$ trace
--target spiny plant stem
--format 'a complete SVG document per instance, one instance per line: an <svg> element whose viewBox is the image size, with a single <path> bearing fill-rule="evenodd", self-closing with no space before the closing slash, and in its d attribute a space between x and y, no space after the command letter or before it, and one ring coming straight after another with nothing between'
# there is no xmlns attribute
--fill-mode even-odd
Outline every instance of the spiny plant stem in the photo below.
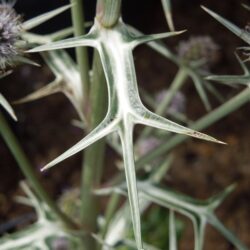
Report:
<svg viewBox="0 0 250 250"><path fill-rule="evenodd" d="M98 200L93 193L93 190L99 185L102 174L103 164L104 166L105 140L100 140L93 145L89 147L85 150L84 159L84 165L82 175L81 198L81 202L82 206L81 211L81 216L82 224L87 227L89 233L97 232L97 217L99 213L99 209ZM104 74L99 57L98 53L96 51L94 54L93 69L93 81L91 85L90 94L91 112L91 116L90 125L92 129L98 125L102 120L106 112L107 106L107 94L106 83ZM96 249L96 243L93 237L90 236L85 238L86 249Z"/></svg>
<svg viewBox="0 0 250 250"><path fill-rule="evenodd" d="M193 124L191 126L192 129L198 130L202 130L213 124L226 116L234 111L238 109L246 103L250 101L250 89L246 88L234 97L213 111L201 118ZM162 144L143 157L137 161L136 166L138 168L140 168L152 160L163 154L165 154L170 150L184 141L189 138L187 136L179 135L175 135L174 137L170 139L167 143Z"/></svg>
<svg viewBox="0 0 250 250"><path fill-rule="evenodd" d="M89 89L90 84L89 73L89 65L87 48L82 46L76 48L76 57L82 83L85 100L85 104L87 104L87 100ZM74 36L81 36L85 34L85 21L83 5L83 0L71 0L72 8L71 6L72 19L74 31Z"/></svg>
<svg viewBox="0 0 250 250"><path fill-rule="evenodd" d="M160 105L159 105L155 111L156 114L163 116L166 110L169 106L173 98L176 93L182 86L185 82L188 76L187 71L184 69L186 68L180 68L177 73L174 79L166 93L163 100L162 100ZM144 137L148 136L153 129L150 127L148 127L144 129L140 137L140 139L144 138Z"/></svg>
<svg viewBox="0 0 250 250"><path fill-rule="evenodd" d="M96 13L96 17L99 21L102 26L106 28L111 28L116 24L120 17L121 13L121 0L98 0L97 2Z"/></svg>
<svg viewBox="0 0 250 250"><path fill-rule="evenodd" d="M234 97L213 111L201 118L190 126L193 129L197 130L201 130L205 129L216 122L238 109L245 104L250 101L250 89L246 88ZM147 164L158 157L169 152L172 149L189 138L189 137L182 135L176 135L168 140L168 143L164 143L160 145L146 155L142 157L136 161L136 170L140 170L142 168ZM121 182L124 178L124 174L120 173L110 181L110 185L114 185Z"/></svg>
<svg viewBox="0 0 250 250"><path fill-rule="evenodd" d="M34 169L26 156L19 143L15 136L11 130L3 114L0 111L0 133L11 152L15 158L21 170L31 186L37 194L48 206L55 215L64 223L66 227L70 229L75 229L79 227L60 210L52 199L42 185L35 172Z"/></svg>

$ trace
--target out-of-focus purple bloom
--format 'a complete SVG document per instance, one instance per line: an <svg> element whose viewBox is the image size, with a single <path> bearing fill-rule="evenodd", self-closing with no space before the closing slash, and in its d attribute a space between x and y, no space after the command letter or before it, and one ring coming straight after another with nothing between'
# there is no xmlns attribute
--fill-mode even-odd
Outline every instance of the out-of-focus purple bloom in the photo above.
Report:
<svg viewBox="0 0 250 250"><path fill-rule="evenodd" d="M148 153L156 147L160 145L161 141L158 138L154 137L150 137L139 141L137 145L136 152L139 156L140 156L144 155Z"/></svg>
<svg viewBox="0 0 250 250"><path fill-rule="evenodd" d="M59 238L53 239L52 244L52 246L51 246L53 250L70 250L70 245L68 239L64 238L66 237L61 237Z"/></svg>
<svg viewBox="0 0 250 250"><path fill-rule="evenodd" d="M164 115L168 114L181 113L185 113L186 109L186 99L184 95L179 90L173 97L169 106L166 111ZM156 94L156 102L159 104L163 101L164 97L168 94L168 90L162 90Z"/></svg>
<svg viewBox="0 0 250 250"><path fill-rule="evenodd" d="M188 39L188 40L180 42L177 48L179 58L183 60L183 61L187 63L197 61L201 61L202 63L202 67L205 69L209 68L212 65L218 61L219 57L219 46L215 43L211 37L207 36L193 36Z"/></svg>

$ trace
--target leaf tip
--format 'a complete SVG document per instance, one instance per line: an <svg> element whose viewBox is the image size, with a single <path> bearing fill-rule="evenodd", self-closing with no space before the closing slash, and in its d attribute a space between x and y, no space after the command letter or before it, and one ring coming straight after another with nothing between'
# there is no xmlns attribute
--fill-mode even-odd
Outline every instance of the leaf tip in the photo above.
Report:
<svg viewBox="0 0 250 250"><path fill-rule="evenodd" d="M209 11L209 9L203 5L200 5L201 8L206 11Z"/></svg>
<svg viewBox="0 0 250 250"><path fill-rule="evenodd" d="M39 170L42 172L43 172L49 169L50 167L51 169L51 165L49 164L46 165Z"/></svg>

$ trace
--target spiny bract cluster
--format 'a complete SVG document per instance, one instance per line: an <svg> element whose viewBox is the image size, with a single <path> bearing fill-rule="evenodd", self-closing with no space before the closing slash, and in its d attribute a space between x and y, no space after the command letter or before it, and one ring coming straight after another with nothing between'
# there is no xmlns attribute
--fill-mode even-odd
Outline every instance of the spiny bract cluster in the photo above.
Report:
<svg viewBox="0 0 250 250"><path fill-rule="evenodd" d="M20 39L20 34L22 29L21 24L21 16L17 14L13 8L12 9L12 4L2 1L0 4L0 70L5 70L6 67L11 64L16 55L19 53L19 49L16 46L17 41Z"/></svg>

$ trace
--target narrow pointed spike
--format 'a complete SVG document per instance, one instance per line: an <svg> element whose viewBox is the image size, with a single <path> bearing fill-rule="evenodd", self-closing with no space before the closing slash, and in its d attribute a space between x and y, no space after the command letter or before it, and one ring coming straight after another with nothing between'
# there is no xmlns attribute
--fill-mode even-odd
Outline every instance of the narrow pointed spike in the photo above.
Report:
<svg viewBox="0 0 250 250"><path fill-rule="evenodd" d="M250 44L250 35L246 32L231 22L227 20L211 10L203 6L200 7L213 17L219 22L227 28L236 35L249 44Z"/></svg>
<svg viewBox="0 0 250 250"><path fill-rule="evenodd" d="M40 46L39 46L28 51L29 52L31 53L38 52L53 50L61 49L72 48L76 47L85 46L96 47L96 42L92 34L88 34L86 35L67 39L55 42L54 42Z"/></svg>
<svg viewBox="0 0 250 250"><path fill-rule="evenodd" d="M49 84L26 96L20 99L13 102L13 104L20 104L29 102L40 99L45 97L62 91L61 79L57 79L56 80Z"/></svg>
<svg viewBox="0 0 250 250"><path fill-rule="evenodd" d="M246 10L250 11L250 6L245 4L242 4L242 5Z"/></svg>
<svg viewBox="0 0 250 250"><path fill-rule="evenodd" d="M208 222L215 228L230 242L238 249L243 250L248 250L248 247L243 244L232 232L225 227L215 215L210 215L208 218Z"/></svg>
<svg viewBox="0 0 250 250"><path fill-rule="evenodd" d="M164 11L165 16L169 27L170 31L174 31L175 30L173 20L171 6L171 1L169 0L161 0Z"/></svg>
<svg viewBox="0 0 250 250"><path fill-rule="evenodd" d="M178 63L179 61L178 57L170 50L163 44L159 42L154 41L149 43L148 44L149 48L150 47L164 57L165 57L172 60L173 62ZM128 26L130 32L133 34L137 36L142 36L143 34L143 33L131 26Z"/></svg>
<svg viewBox="0 0 250 250"><path fill-rule="evenodd" d="M52 167L66 159L81 151L90 145L101 139L110 133L113 132L117 122L113 121L111 124L109 121L110 119L105 118L98 126L85 137L80 141L72 147L55 159L42 168L41 171L43 171Z"/></svg>
<svg viewBox="0 0 250 250"><path fill-rule="evenodd" d="M236 186L236 184L233 184L231 185L226 188L220 193L208 199L208 203L210 204L209 207L213 210L214 210L223 202L225 198L235 190Z"/></svg>
<svg viewBox="0 0 250 250"><path fill-rule="evenodd" d="M1 79L11 74L12 72L12 70L9 70L9 71L2 73L1 71L0 75L0 79Z"/></svg>
<svg viewBox="0 0 250 250"><path fill-rule="evenodd" d="M8 102L0 92L0 104L8 113L13 119L13 120L17 121L17 118L14 112L14 111Z"/></svg>
<svg viewBox="0 0 250 250"><path fill-rule="evenodd" d="M222 103L226 100L225 99L222 95L223 94L219 92L214 85L207 81L205 81L205 86L206 88L218 101Z"/></svg>
<svg viewBox="0 0 250 250"><path fill-rule="evenodd" d="M250 75L248 74L250 73L248 68L244 62L245 61L242 61L240 57L236 52L235 55L237 59L240 64L241 67L243 71L246 75Z"/></svg>
<svg viewBox="0 0 250 250"><path fill-rule="evenodd" d="M133 130L132 125L126 125L128 126L124 126L124 128L119 131L120 133L120 137L122 144L123 153L124 161L124 166L127 185L130 208L133 225L134 232L136 244L138 250L142 250L143 249L143 245L141 235L140 209L139 208L139 200L137 188L136 177L134 161L133 148L133 140L132 136Z"/></svg>
<svg viewBox="0 0 250 250"><path fill-rule="evenodd" d="M74 31L73 27L69 27L64 29L63 29L48 35L49 38L50 36L51 41L54 41L64 39L69 36L73 34L74 32Z"/></svg>
<svg viewBox="0 0 250 250"><path fill-rule="evenodd" d="M206 77L207 80L216 81L223 84L228 85L232 87L237 87L238 84L247 85L249 85L249 77L245 77L240 75L239 76L235 75L214 75Z"/></svg>
<svg viewBox="0 0 250 250"><path fill-rule="evenodd" d="M48 36L52 42L53 41L60 40L65 38L73 34L74 33L74 29L73 27L70 27L63 29L48 35ZM86 27L84 28L88 28L92 26L93 24L93 22L86 22L84 26Z"/></svg>
<svg viewBox="0 0 250 250"><path fill-rule="evenodd" d="M208 98L208 97L204 89L203 82L203 81L199 76L194 73L194 74L191 75L192 78L196 89L205 107L207 111L210 111L211 110L211 106L209 101Z"/></svg>
<svg viewBox="0 0 250 250"><path fill-rule="evenodd" d="M241 59L237 53L235 53L235 55L244 73L245 74L239 75L214 75L206 77L207 80L217 81L224 84L232 86L232 87L238 85L238 84L247 85L248 87L249 83L250 73L248 68L245 63Z"/></svg>
<svg viewBox="0 0 250 250"><path fill-rule="evenodd" d="M144 35L134 38L135 39L131 42L132 48L134 48L139 45L145 43L146 43L157 40L174 36L184 33L187 30L182 30L184 31L169 32L157 34L149 35Z"/></svg>
<svg viewBox="0 0 250 250"><path fill-rule="evenodd" d="M194 130L187 128L169 120L153 113L145 108L144 114L139 114L140 117L137 122L145 125L150 126L168 131L186 135L194 137L200 139L218 143L222 144L226 144L225 143L214 138L210 136Z"/></svg>
<svg viewBox="0 0 250 250"><path fill-rule="evenodd" d="M16 56L14 60L16 63L21 63L28 64L33 66L40 67L41 65L28 58L20 56Z"/></svg>
<svg viewBox="0 0 250 250"><path fill-rule="evenodd" d="M25 30L29 30L36 27L45 22L49 20L63 12L71 8L71 5L67 5L62 7L61 7L51 11L38 16L26 21L22 24L23 29Z"/></svg>

